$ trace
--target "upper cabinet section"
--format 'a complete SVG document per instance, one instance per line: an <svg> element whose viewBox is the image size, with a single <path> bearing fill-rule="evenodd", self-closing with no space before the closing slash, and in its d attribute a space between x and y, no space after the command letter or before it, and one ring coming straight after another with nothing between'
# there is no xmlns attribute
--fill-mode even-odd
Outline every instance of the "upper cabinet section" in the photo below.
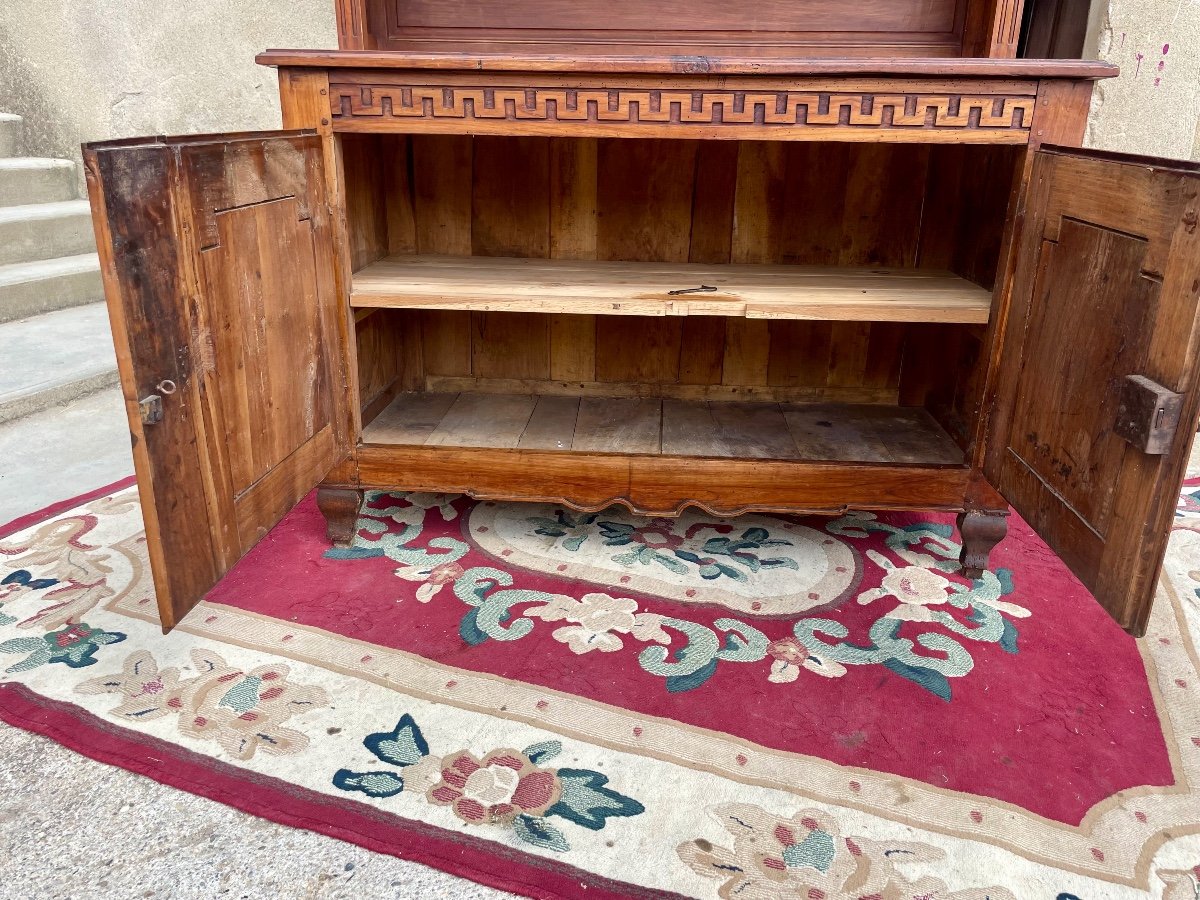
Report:
<svg viewBox="0 0 1200 900"><path fill-rule="evenodd" d="M754 58L849 57L1015 57L1025 0L764 0L739 4L721 0L468 0L336 0L340 49L516 54L549 53L577 56L735 56Z"/></svg>

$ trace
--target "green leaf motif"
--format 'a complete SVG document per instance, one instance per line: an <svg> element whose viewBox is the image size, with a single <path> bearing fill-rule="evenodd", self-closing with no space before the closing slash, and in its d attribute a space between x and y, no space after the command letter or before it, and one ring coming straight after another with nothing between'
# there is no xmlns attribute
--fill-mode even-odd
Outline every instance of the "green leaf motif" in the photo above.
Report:
<svg viewBox="0 0 1200 900"><path fill-rule="evenodd" d="M401 777L389 772L373 772L357 773L347 769L341 769L333 775L333 786L345 791L357 791L376 798L392 797L402 792L404 788L404 782Z"/></svg>
<svg viewBox="0 0 1200 900"><path fill-rule="evenodd" d="M544 762L557 756L562 752L562 743L556 740L552 740L533 744L523 750L523 754L535 765L539 765Z"/></svg>
<svg viewBox="0 0 1200 900"><path fill-rule="evenodd" d="M562 790L561 799L547 810L546 816L559 816L594 831L602 830L608 818L636 816L645 811L645 807L637 801L607 787L608 779L603 773L589 770L559 769L557 773L561 782Z"/></svg>
<svg viewBox="0 0 1200 900"><path fill-rule="evenodd" d="M414 764L429 754L428 744L419 728L410 714L404 714L392 732L370 734L363 741L364 746L383 762L402 767Z"/></svg>
<svg viewBox="0 0 1200 900"><path fill-rule="evenodd" d="M789 868L809 867L824 873L829 871L835 855L835 844L833 839L828 833L821 830L814 830L807 835L803 841L787 846L783 853L783 860Z"/></svg>
<svg viewBox="0 0 1200 900"><path fill-rule="evenodd" d="M523 814L513 820L514 831L521 840L538 847L559 852L565 852L571 849L563 833L542 818L537 818Z"/></svg>

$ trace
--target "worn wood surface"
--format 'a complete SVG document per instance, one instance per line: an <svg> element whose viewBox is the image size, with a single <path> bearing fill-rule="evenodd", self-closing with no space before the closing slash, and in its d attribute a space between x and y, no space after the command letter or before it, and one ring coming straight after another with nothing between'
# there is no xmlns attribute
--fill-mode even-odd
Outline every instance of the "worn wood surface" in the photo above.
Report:
<svg viewBox="0 0 1200 900"><path fill-rule="evenodd" d="M828 460L934 465L962 464L964 454L924 409L862 404L819 404L686 400L628 397L420 392L400 394L363 432L365 444L405 444L429 446L552 449L625 454L657 454L686 457Z"/></svg>
<svg viewBox="0 0 1200 900"><path fill-rule="evenodd" d="M511 258L504 254L463 257L395 255L356 271L351 296L352 306L520 312L658 316L714 315L764 319L791 319L986 323L991 306L991 292L948 272L912 269L855 269L831 267L668 264L657 262L593 262ZM716 290L692 291L705 286Z"/></svg>
<svg viewBox="0 0 1200 900"><path fill-rule="evenodd" d="M1124 627L1140 634L1148 617L1200 405L1200 387L1197 383L1197 308L1200 280L1200 166L1079 151L1040 152L1034 167L1003 352L999 365L985 471L991 480ZM1181 427L1162 455L1150 455L1131 445L1115 431L1123 383L1129 375L1141 375L1183 396Z"/></svg>
<svg viewBox="0 0 1200 900"><path fill-rule="evenodd" d="M892 76L912 78L947 77L1015 79L1092 79L1114 77L1121 71L1114 63L1091 60L989 59L983 58L909 58L888 56L825 58L802 55L778 59L712 53L701 59L652 54L633 56L596 54L583 57L558 54L552 52L530 53L515 49L508 52L396 51L386 52L271 49L257 55L255 60L259 65L327 69L392 69L470 71L558 72L615 74L698 75L776 75L792 77Z"/></svg>
<svg viewBox="0 0 1200 900"><path fill-rule="evenodd" d="M641 515L673 516L690 506L698 506L718 516L732 516L751 511L839 514L849 509L895 509L963 511L970 484L970 470L964 467L898 466L892 463L825 463L509 449L366 445L359 452L359 470L362 487L460 493L483 499L564 503L577 509L596 510L618 503Z"/></svg>
<svg viewBox="0 0 1200 900"><path fill-rule="evenodd" d="M161 620L168 629L348 451L349 433L337 410L345 408L345 343L339 321L349 313L337 295L320 136L278 132L274 134L98 144L87 147L86 162L105 283L131 427ZM159 424L143 426L137 413L138 398L163 393L164 417ZM177 385L173 394L157 387L167 378Z"/></svg>

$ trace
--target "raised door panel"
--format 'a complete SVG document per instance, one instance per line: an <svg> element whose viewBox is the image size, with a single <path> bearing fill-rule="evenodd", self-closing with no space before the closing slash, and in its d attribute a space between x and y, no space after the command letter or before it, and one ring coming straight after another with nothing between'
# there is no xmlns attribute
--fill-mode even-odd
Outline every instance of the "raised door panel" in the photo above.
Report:
<svg viewBox="0 0 1200 900"><path fill-rule="evenodd" d="M1035 160L1000 361L985 469L994 484L1125 628L1140 633L1145 628L1200 405L1196 359L1197 303L1200 292L1200 237L1197 233L1200 166L1056 148L1039 152ZM1147 449L1149 433L1156 432L1158 446ZM1148 396L1150 405L1139 408L1135 400Z"/></svg>
<svg viewBox="0 0 1200 900"><path fill-rule="evenodd" d="M349 445L345 397L346 317L336 287L321 145L318 137L296 132L100 144L87 148L86 161L108 301L130 422L152 566L163 625L169 628L345 454Z"/></svg>

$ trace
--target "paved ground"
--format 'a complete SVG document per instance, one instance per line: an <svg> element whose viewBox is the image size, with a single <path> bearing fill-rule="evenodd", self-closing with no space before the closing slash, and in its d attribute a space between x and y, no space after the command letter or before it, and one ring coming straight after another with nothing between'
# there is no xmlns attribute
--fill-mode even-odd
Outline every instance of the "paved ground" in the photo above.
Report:
<svg viewBox="0 0 1200 900"><path fill-rule="evenodd" d="M122 770L87 760L46 739L0 724L0 858L3 871L0 896L14 900L95 897L132 898L167 897L180 900L221 897L272 900L283 898L449 898L469 900L507 896L424 866L371 852L315 833L279 826Z"/></svg>
<svg viewBox="0 0 1200 900"><path fill-rule="evenodd" d="M0 899L9 900L97 897L130 898L297 898L499 898L508 896L427 867L368 851L315 833L280 826L122 770L90 761L45 738L0 724ZM133 472L120 393L111 388L71 404L0 425L0 522L117 480Z"/></svg>

